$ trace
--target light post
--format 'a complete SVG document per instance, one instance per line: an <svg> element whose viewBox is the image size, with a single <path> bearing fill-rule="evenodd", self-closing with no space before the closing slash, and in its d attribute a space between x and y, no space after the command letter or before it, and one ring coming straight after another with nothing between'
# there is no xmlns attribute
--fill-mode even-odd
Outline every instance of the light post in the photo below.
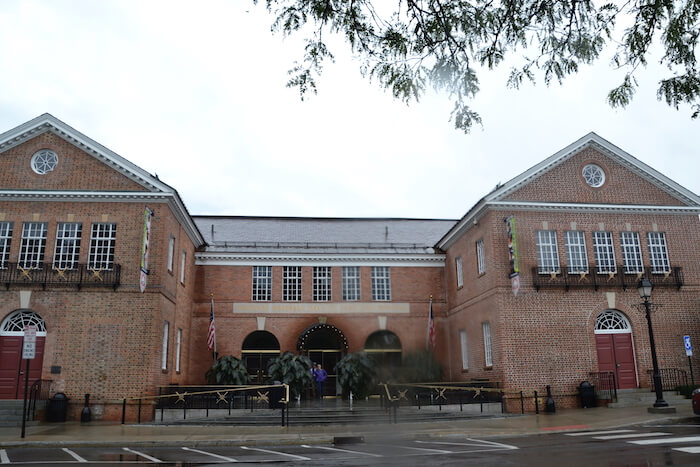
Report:
<svg viewBox="0 0 700 467"><path fill-rule="evenodd" d="M656 400L653 406L654 408L668 407L668 403L663 398L663 390L661 378L659 370L654 337L653 333L650 310L651 304L649 300L654 285L644 276L639 282L637 289L640 296L644 301L644 305L646 313L650 345L652 356L654 389L656 393Z"/></svg>

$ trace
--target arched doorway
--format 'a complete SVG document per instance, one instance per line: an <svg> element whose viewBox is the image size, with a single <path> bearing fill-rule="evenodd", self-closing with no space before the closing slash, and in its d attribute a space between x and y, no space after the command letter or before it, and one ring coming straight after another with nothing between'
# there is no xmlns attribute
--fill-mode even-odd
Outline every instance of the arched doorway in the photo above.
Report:
<svg viewBox="0 0 700 467"><path fill-rule="evenodd" d="M300 336L297 345L297 350L310 358L314 364L321 363L323 367L328 373L328 378L327 382L324 386L324 396L331 395L337 395L335 367L337 363L347 352L348 347L347 340L341 330L329 324L315 324L306 329Z"/></svg>
<svg viewBox="0 0 700 467"><path fill-rule="evenodd" d="M371 333L366 340L364 350L375 362L380 381L387 381L401 365L402 348L400 340L397 335L390 331L385 330L382 330Z"/></svg>
<svg viewBox="0 0 700 467"><path fill-rule="evenodd" d="M45 323L39 315L30 310L16 310L5 318L0 326L0 399L18 399L23 397L24 393L26 362L22 360L22 349L25 326L35 326L37 332L35 358L30 361L29 372L29 381L30 385L41 378L46 332Z"/></svg>
<svg viewBox="0 0 700 467"><path fill-rule="evenodd" d="M630 322L624 314L617 310L606 310L597 317L594 330L596 342L599 372L614 372L618 389L629 389L638 387L637 377L631 327Z"/></svg>
<svg viewBox="0 0 700 467"><path fill-rule="evenodd" d="M272 333L261 330L250 333L245 339L242 346L242 359L247 369L250 376L254 383L262 384L267 378L267 367L270 360L280 355L280 346L278 340Z"/></svg>

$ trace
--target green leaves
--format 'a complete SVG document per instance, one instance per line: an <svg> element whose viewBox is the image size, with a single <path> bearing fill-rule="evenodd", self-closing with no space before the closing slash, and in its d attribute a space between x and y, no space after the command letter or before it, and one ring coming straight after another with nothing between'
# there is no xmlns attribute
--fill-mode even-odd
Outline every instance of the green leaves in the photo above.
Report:
<svg viewBox="0 0 700 467"><path fill-rule="evenodd" d="M360 399L366 398L374 388L376 381L376 372L374 362L365 352L349 353L337 363L335 368L337 376L338 383L346 393L352 392L354 396Z"/></svg>
<svg viewBox="0 0 700 467"><path fill-rule="evenodd" d="M226 385L241 385L248 384L250 380L248 372L242 361L234 356L228 355L219 358L206 373L205 376L209 384Z"/></svg>
<svg viewBox="0 0 700 467"><path fill-rule="evenodd" d="M277 358L271 360L267 368L267 372L271 379L277 381L288 384L292 393L295 397L300 395L312 382L312 376L311 372L312 364L311 360L307 356L301 355L297 355L287 351L282 354Z"/></svg>
<svg viewBox="0 0 700 467"><path fill-rule="evenodd" d="M451 118L456 128L466 132L481 121L479 114L466 103L479 91L479 82L473 63L492 69L512 57L522 63L512 71L507 85L517 88L524 79L534 81L538 69L547 85L554 79L560 83L569 75L577 72L581 64L588 64L598 59L608 45L618 48L612 65L627 69L625 81L609 93L608 102L615 106L625 106L630 102L637 84L634 76L639 66L647 63L651 44L661 39L665 52L661 60L674 74L660 83L657 96L676 108L687 102L698 113L698 94L695 88L699 75L696 65L698 38L700 34L700 3L696 0L641 0L619 1L602 4L589 0L504 0L497 2L486 0L399 0L390 6L379 0L266 0L266 7L277 16L272 28L286 35L301 31L308 34L303 63L292 68L287 86L298 87L302 100L308 92L317 93L316 79L322 72L323 62L334 58L323 38L326 32L343 36L353 52L360 56L362 73L405 102L418 101L429 86L437 90L446 90L456 102ZM634 20L619 38L614 37L616 21L621 18ZM526 48L536 53L526 55Z"/></svg>

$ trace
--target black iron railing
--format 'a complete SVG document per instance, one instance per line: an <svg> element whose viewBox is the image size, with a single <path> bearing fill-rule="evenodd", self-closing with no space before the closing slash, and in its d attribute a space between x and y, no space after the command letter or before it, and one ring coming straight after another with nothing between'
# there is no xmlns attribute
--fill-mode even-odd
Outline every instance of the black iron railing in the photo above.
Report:
<svg viewBox="0 0 700 467"><path fill-rule="evenodd" d="M616 381L614 372L591 372L589 375L590 382L594 385L595 390L598 395L603 395L603 398L612 401L617 402L617 394Z"/></svg>
<svg viewBox="0 0 700 467"><path fill-rule="evenodd" d="M119 264L113 264L111 269L94 268L86 264L77 264L71 269L60 269L55 267L50 263L43 263L35 268L23 268L19 263L4 263L4 267L0 268L0 284L4 284L7 289L14 285L26 286L31 285L40 286L45 288L75 287L79 289L86 287L109 287L116 289L120 284L120 272L121 268Z"/></svg>
<svg viewBox="0 0 700 467"><path fill-rule="evenodd" d="M688 376L685 370L674 368L661 368L659 371L662 383L662 389L665 391L676 391L679 387L688 385ZM647 370L648 384L652 391L654 391L653 374L653 370Z"/></svg>
<svg viewBox="0 0 700 467"><path fill-rule="evenodd" d="M578 270L570 270L566 265L562 265L560 269L553 271L539 267L532 267L533 287L538 291L542 288L563 288L567 290L579 288L592 288L597 290L601 287L612 287L626 289L635 288L639 279L644 276L650 279L656 287L673 287L679 290L683 285L682 267L672 267L669 271L663 272L655 270L646 266L642 272L625 273L623 267L619 264L613 272L598 272L596 266Z"/></svg>
<svg viewBox="0 0 700 467"><path fill-rule="evenodd" d="M38 401L44 401L49 399L49 391L52 380L46 380L38 379L29 388L27 411L25 415L27 422L35 419L37 404Z"/></svg>
<svg viewBox="0 0 700 467"><path fill-rule="evenodd" d="M391 384L380 384L378 388L382 407L394 410L394 415L396 407L409 406L420 408L430 406L437 406L441 411L443 406L459 406L462 412L465 405L478 404L482 413L485 404L496 403L500 405L500 411L504 412L503 401L503 392L500 388L500 383L483 380L468 382L441 383Z"/></svg>

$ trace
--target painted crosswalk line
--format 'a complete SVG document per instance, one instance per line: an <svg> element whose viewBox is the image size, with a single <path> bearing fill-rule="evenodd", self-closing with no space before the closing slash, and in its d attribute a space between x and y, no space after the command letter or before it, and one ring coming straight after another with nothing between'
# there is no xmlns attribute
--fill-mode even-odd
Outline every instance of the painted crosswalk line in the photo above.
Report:
<svg viewBox="0 0 700 467"><path fill-rule="evenodd" d="M700 454L700 446L695 446L693 447L673 448L672 447L673 450L692 454Z"/></svg>
<svg viewBox="0 0 700 467"><path fill-rule="evenodd" d="M337 448L335 447L319 446L301 445L302 447L307 448L319 449L337 452L341 452L353 454L357 454L369 456L374 457L384 457L380 454L377 454L360 451L356 451L352 450Z"/></svg>
<svg viewBox="0 0 700 467"><path fill-rule="evenodd" d="M209 452L192 448L184 447L182 447L182 449L188 451L197 453L205 455L212 457L229 462L234 462L232 463L238 462L236 459L224 456Z"/></svg>
<svg viewBox="0 0 700 467"><path fill-rule="evenodd" d="M62 448L62 450L70 455L76 460L79 462L84 463L88 462L88 461L73 451L67 448Z"/></svg>
<svg viewBox="0 0 700 467"><path fill-rule="evenodd" d="M131 449L127 447L122 447L123 450L139 456L144 458L152 462L157 463L162 463L163 461L161 460L148 455L135 450Z"/></svg>
<svg viewBox="0 0 700 467"><path fill-rule="evenodd" d="M686 436L684 437L669 438L657 439L643 440L629 441L630 443L638 445L651 445L660 444L683 443L687 443L700 442L700 436Z"/></svg>
<svg viewBox="0 0 700 467"><path fill-rule="evenodd" d="M615 430L593 431L582 432L570 433L565 433L566 436L587 436L604 435L609 434L630 433L635 430L619 429L621 430Z"/></svg>
<svg viewBox="0 0 700 467"><path fill-rule="evenodd" d="M276 451L250 447L245 446L241 446L242 449L247 450L251 450L256 451L288 457L293 458L299 460L313 460L307 457Z"/></svg>
<svg viewBox="0 0 700 467"><path fill-rule="evenodd" d="M595 439L604 440L608 440L625 439L646 437L661 436L666 436L671 435L671 433L663 432L651 432L649 433L634 433L614 435L598 436L592 437Z"/></svg>

